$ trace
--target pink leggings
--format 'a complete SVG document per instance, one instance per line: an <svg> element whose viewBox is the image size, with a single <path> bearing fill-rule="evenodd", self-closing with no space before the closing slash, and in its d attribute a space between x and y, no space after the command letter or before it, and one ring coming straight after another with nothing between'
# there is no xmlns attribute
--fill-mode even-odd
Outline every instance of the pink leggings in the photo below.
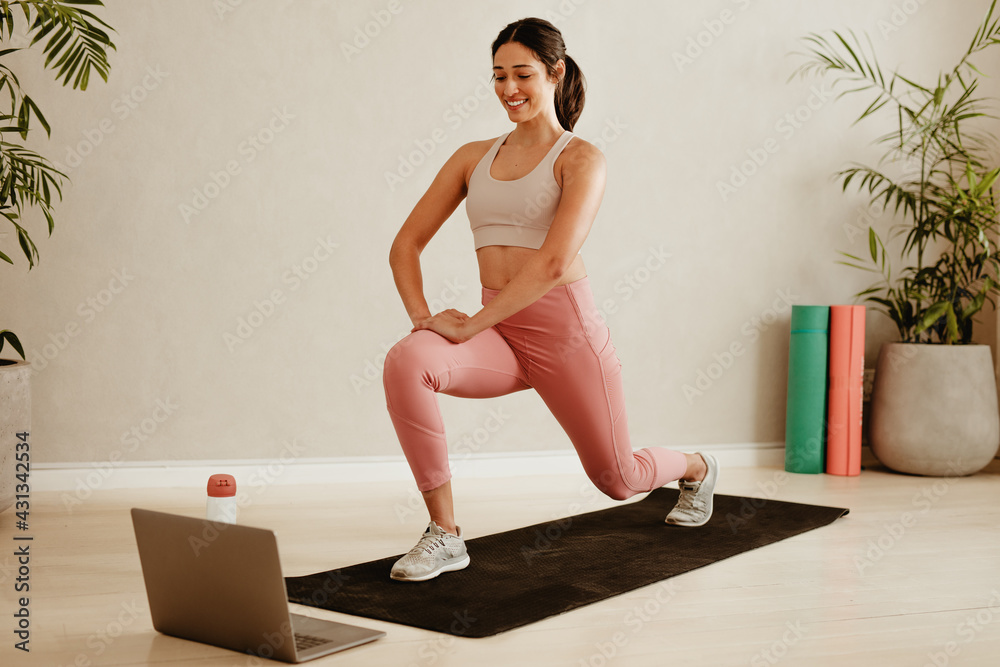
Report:
<svg viewBox="0 0 1000 667"><path fill-rule="evenodd" d="M435 392L466 398L489 398L534 388L570 438L590 479L605 494L620 501L680 478L686 472L686 458L682 453L664 448L632 450L628 432L621 377L621 366L610 338L610 332L597 311L587 277L552 289L536 302L462 344L456 344L429 330L416 331L397 343L387 355L383 376L388 410L408 462L421 491L432 490L451 479L444 426ZM499 292L483 288L484 306Z"/></svg>

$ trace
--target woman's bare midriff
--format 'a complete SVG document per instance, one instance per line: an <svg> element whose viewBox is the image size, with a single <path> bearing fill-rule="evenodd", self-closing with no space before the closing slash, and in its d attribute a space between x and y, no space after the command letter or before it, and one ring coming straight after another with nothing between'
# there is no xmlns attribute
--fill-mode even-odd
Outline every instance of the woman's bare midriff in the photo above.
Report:
<svg viewBox="0 0 1000 667"><path fill-rule="evenodd" d="M476 250L480 272L480 278L482 286L491 289L499 290L505 287L537 251L533 249L513 246L487 246ZM586 270L581 256L578 254L557 285L563 285L586 277Z"/></svg>

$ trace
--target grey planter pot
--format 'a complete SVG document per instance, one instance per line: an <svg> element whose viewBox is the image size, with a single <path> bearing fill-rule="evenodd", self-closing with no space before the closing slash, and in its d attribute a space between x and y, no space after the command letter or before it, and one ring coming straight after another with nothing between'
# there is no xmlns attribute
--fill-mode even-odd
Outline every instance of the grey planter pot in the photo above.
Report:
<svg viewBox="0 0 1000 667"><path fill-rule="evenodd" d="M18 440L16 433L30 432L30 364L22 360L12 364L0 365L0 513L13 505L15 491L15 451Z"/></svg>
<svg viewBox="0 0 1000 667"><path fill-rule="evenodd" d="M996 377L990 348L985 345L942 345L894 343L882 345L878 358L871 404L870 443L872 451L881 463L898 472L932 476L962 476L976 473L992 461L1000 446L1000 414L998 410Z"/></svg>

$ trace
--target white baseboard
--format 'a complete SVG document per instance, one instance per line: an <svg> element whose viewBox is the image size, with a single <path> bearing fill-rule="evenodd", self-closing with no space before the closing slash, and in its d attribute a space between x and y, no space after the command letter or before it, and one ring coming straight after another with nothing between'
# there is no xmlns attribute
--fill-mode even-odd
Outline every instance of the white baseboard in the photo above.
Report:
<svg viewBox="0 0 1000 667"><path fill-rule="evenodd" d="M204 486L211 474L226 473L235 476L238 486L255 485L322 484L413 480L403 456L389 457L317 458L292 458L285 460L203 460L83 463L40 463L32 466L32 491L84 491L141 488L192 488ZM583 475L582 465L573 450L546 451L495 453L472 453L451 457L452 474L470 478L514 477L528 475ZM726 467L782 466L784 459L784 442L736 443L674 448L684 452L709 451Z"/></svg>

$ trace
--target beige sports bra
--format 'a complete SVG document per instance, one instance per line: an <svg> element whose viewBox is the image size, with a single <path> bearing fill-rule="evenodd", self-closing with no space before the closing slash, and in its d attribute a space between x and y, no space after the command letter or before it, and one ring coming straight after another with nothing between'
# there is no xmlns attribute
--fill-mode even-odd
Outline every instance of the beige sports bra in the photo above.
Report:
<svg viewBox="0 0 1000 667"><path fill-rule="evenodd" d="M558 207L562 191L553 174L555 161L575 134L565 130L543 159L530 173L519 179L504 181L494 179L490 174L492 164L498 152L510 133L501 136L477 165L470 178L466 203L466 209L472 230L476 249L491 245L514 246L538 249L543 243Z"/></svg>

